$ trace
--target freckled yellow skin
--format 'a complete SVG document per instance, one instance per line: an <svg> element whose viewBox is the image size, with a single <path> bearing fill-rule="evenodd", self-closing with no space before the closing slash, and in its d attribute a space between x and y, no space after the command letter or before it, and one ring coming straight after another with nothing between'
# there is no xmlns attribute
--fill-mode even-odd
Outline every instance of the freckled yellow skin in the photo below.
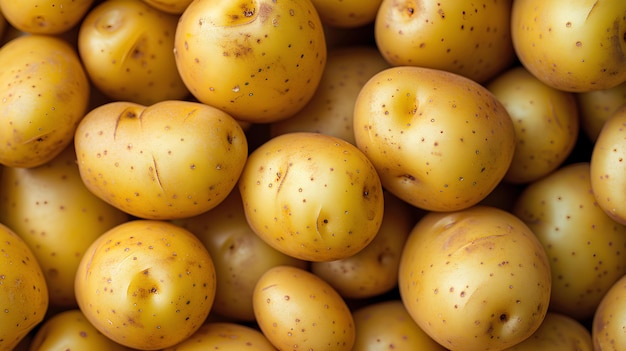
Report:
<svg viewBox="0 0 626 351"><path fill-rule="evenodd" d="M13 350L20 341L44 319L49 305L48 291L42 271L34 255L26 243L14 232L7 226L0 224L0 312L2 316L0 320L0 350Z"/></svg>
<svg viewBox="0 0 626 351"><path fill-rule="evenodd" d="M503 106L487 89L468 79L452 73L419 67L404 66L386 69L372 77L365 85L355 103L354 122L356 144L368 157L377 169L385 189L407 202L422 209L438 211L452 211L470 207L485 198L503 178L510 165L515 149L514 129L511 119Z"/></svg>
<svg viewBox="0 0 626 351"><path fill-rule="evenodd" d="M579 109L581 129L592 142L595 142L604 124L618 108L626 103L626 82L612 88L597 90L575 94Z"/></svg>
<svg viewBox="0 0 626 351"><path fill-rule="evenodd" d="M4 45L0 50L0 136L0 163L8 166L26 168L38 166L52 159L71 143L76 127L86 110L89 97L90 86L76 51L63 40L49 36L37 35L29 35L16 38Z"/></svg>
<svg viewBox="0 0 626 351"><path fill-rule="evenodd" d="M168 222L149 220L134 220L120 225L103 234L93 243L84 256L77 271L75 285L78 306L92 325L106 336L125 346L147 350L154 350L172 346L184 340L198 330L210 312L214 299L216 285L214 265L208 252L201 243L191 232Z"/></svg>
<svg viewBox="0 0 626 351"><path fill-rule="evenodd" d="M0 0L0 9L5 17L12 26L23 32L35 34L47 34L51 35L64 33L71 29L81 21L93 3L93 0L68 0L52 1L30 0L10 1L12 0Z"/></svg>
<svg viewBox="0 0 626 351"><path fill-rule="evenodd" d="M562 167L549 175L528 185L519 196L512 212L524 221L541 241L549 258L553 277L550 304L551 310L563 313L580 320L591 317L602 297L614 282L626 273L626 268L623 253L626 248L626 227L613 221L597 204L591 188L589 162L582 162Z"/></svg>
<svg viewBox="0 0 626 351"><path fill-rule="evenodd" d="M300 132L284 134L271 139L254 151L246 164L238 185L243 201L245 214L252 229L268 244L287 255L309 261L329 261L348 257L358 252L374 239L381 225L384 209L383 190L378 175L369 160L353 145L341 139L321 134Z"/></svg>
<svg viewBox="0 0 626 351"><path fill-rule="evenodd" d="M169 100L146 106L125 102L114 102L100 106L92 110L84 117L76 131L75 145L80 173L85 185L96 195L120 209L137 217L153 219L169 219L189 217L205 212L216 206L226 197L236 184L247 158L247 140L239 124L230 116L224 112L200 103Z"/></svg>
<svg viewBox="0 0 626 351"><path fill-rule="evenodd" d="M513 2L511 17L511 35L517 57L530 72L545 83L559 90L581 92L611 88L626 81L626 1L609 1L581 0L569 2L566 7L560 0L519 0Z"/></svg>
<svg viewBox="0 0 626 351"><path fill-rule="evenodd" d="M189 93L178 72L173 54L174 38L178 17L155 9L142 1L110 0L101 3L89 12L80 25L78 36L78 49L86 70L95 86L111 99L127 101L148 105L165 100L186 98Z"/></svg>
<svg viewBox="0 0 626 351"><path fill-rule="evenodd" d="M288 266L278 266L268 270L259 280L254 291L253 302L257 323L265 336L278 350L327 350L344 351L352 350L355 338L355 327L352 313L340 295L326 282L308 271L299 268Z"/></svg>
<svg viewBox="0 0 626 351"><path fill-rule="evenodd" d="M606 294L597 309L593 319L592 330L592 336L594 347L594 351L615 351L623 349L626 345L626 335L624 332L624 325L626 325L626 299L624 299L626 292L626 274L616 282Z"/></svg>
<svg viewBox="0 0 626 351"><path fill-rule="evenodd" d="M190 4L181 17L176 31L175 48L175 57L181 77L194 96L200 101L224 110L239 120L261 123L278 121L294 114L310 100L318 85L326 62L326 47L324 33L320 19L310 0L288 0L275 2L271 0L199 0Z"/></svg>
<svg viewBox="0 0 626 351"><path fill-rule="evenodd" d="M571 351L590 351L594 350L590 331L580 322L573 318L563 314L552 312L548 312L542 324L532 336L511 348L507 348L503 351L550 351L554 350Z"/></svg>
<svg viewBox="0 0 626 351"><path fill-rule="evenodd" d="M232 322L210 322L204 324L194 335L174 347L165 349L162 351L202 351L211 349L225 351L257 350L260 351L275 351L276 349L264 335L259 331L250 327Z"/></svg>
<svg viewBox="0 0 626 351"><path fill-rule="evenodd" d="M404 247L400 263L399 276L399 290L403 303L413 318L423 330L440 344L452 351L500 350L515 345L533 334L542 323L550 303L551 280L549 262L541 244L527 226L518 218L508 212L487 206L475 206L469 209L448 213L432 212L424 216L413 229Z"/></svg>

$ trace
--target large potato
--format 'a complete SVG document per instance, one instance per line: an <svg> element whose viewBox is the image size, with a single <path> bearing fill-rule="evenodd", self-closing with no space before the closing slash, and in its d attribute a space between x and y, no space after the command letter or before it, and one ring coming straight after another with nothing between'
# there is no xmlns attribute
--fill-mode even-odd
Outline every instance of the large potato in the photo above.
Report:
<svg viewBox="0 0 626 351"><path fill-rule="evenodd" d="M383 189L375 169L362 152L353 145L344 140L323 134L302 132L284 134L273 138L257 148L250 156L239 181L239 188L243 201L245 214L252 229L267 243L287 255L309 261L329 261L349 257L360 251L374 239L381 225L384 209Z"/></svg>
<svg viewBox="0 0 626 351"><path fill-rule="evenodd" d="M75 285L78 306L92 325L104 335L125 346L147 350L154 350L173 346L189 337L202 326L209 313L214 301L216 284L214 264L206 248L191 232L168 222L152 220L133 220L112 228L94 241L81 260L76 276Z"/></svg>
<svg viewBox="0 0 626 351"><path fill-rule="evenodd" d="M71 143L76 127L86 111L89 98L90 85L76 51L63 40L51 36L37 35L19 36L0 47L0 84L3 88L0 92L0 145L0 164L23 168L34 167L45 163L60 153Z"/></svg>
<svg viewBox="0 0 626 351"><path fill-rule="evenodd" d="M175 38L175 57L181 77L193 95L200 101L224 110L239 120L261 123L277 121L291 116L306 105L313 95L320 81L326 61L326 48L324 32L317 12L310 0L287 0L283 1L263 0L199 0L191 3L180 17Z"/></svg>
<svg viewBox="0 0 626 351"><path fill-rule="evenodd" d="M512 121L504 106L484 87L462 76L448 72L420 67L405 66L389 68L373 76L364 86L356 100L354 112L354 123L356 144L367 156L377 169L384 187L393 194L416 207L437 211L452 211L470 207L485 198L500 182L509 168L515 149L515 133Z"/></svg>
<svg viewBox="0 0 626 351"><path fill-rule="evenodd" d="M102 105L90 111L81 122L76 131L75 146L80 174L86 186L96 195L125 212L141 218L160 219L182 218L200 214L213 208L226 198L237 182L247 158L247 140L242 128L232 117L222 111L200 103L170 100L146 106L120 101Z"/></svg>
<svg viewBox="0 0 626 351"><path fill-rule="evenodd" d="M410 234L401 257L399 273L399 290L403 303L417 324L431 337L450 350L498 350L515 345L529 337L539 328L547 312L550 301L551 279L548 258L541 244L529 228L518 218L508 212L487 206L475 206L469 209L448 213L429 213L420 220Z"/></svg>

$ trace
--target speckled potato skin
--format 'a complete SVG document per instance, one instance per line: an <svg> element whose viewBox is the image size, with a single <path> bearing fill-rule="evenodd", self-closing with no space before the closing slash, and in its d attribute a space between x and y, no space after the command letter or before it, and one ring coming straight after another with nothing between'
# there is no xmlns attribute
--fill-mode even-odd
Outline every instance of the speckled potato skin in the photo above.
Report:
<svg viewBox="0 0 626 351"><path fill-rule="evenodd" d="M280 350L316 350L351 351L355 338L355 327L352 313L345 302L335 290L323 280L310 272L299 268L288 266L278 266L268 270L259 280L255 288L253 303L257 322L262 332L275 347Z"/></svg>
<svg viewBox="0 0 626 351"><path fill-rule="evenodd" d="M611 88L626 81L626 1L605 1L585 0L573 2L564 7L560 0L518 0L513 2L511 13L511 35L516 54L523 65L534 75L548 85L563 91L581 92Z"/></svg>
<svg viewBox="0 0 626 351"><path fill-rule="evenodd" d="M556 350L565 351L594 351L590 331L579 321L566 315L553 312L548 312L542 324L533 335L520 343L510 348L506 348L504 351L552 351Z"/></svg>
<svg viewBox="0 0 626 351"><path fill-rule="evenodd" d="M552 284L550 309L573 317L580 320L591 317L603 296L615 281L626 273L626 263L623 256L626 251L626 227L615 222L603 212L596 202L591 188L589 163L583 162L566 166L555 171L546 177L528 185L519 196L512 212L525 222L540 240L549 258L552 275Z"/></svg>
<svg viewBox="0 0 626 351"><path fill-rule="evenodd" d="M250 350L259 351L275 351L276 349L264 335L256 329L243 325L230 322L207 322L199 330L186 340L172 347L164 349L163 351L203 351L207 350L234 351Z"/></svg>
<svg viewBox="0 0 626 351"><path fill-rule="evenodd" d="M41 166L32 168L18 168L8 167L0 172L0 222L12 228L31 248L44 273L49 293L49 303L52 307L65 309L76 306L73 284L77 268L84 253L94 240L107 230L128 220L130 216L105 202L90 192L83 184L75 160L74 148L72 144L52 160Z"/></svg>
<svg viewBox="0 0 626 351"><path fill-rule="evenodd" d="M287 0L283 1L261 0L199 0L191 3L180 18L175 36L175 57L181 77L193 95L200 101L226 111L239 120L254 123L269 123L290 117L306 105L313 95L320 81L326 61L326 44L322 24L318 14L310 0Z"/></svg>
<svg viewBox="0 0 626 351"><path fill-rule="evenodd" d="M388 300L380 302L373 303L357 309L353 313L353 317L355 322L356 334L355 344L352 351L377 351L400 350L439 351L448 350L435 341L422 330L414 321L400 300Z"/></svg>
<svg viewBox="0 0 626 351"><path fill-rule="evenodd" d="M626 82L611 88L580 93L575 94L578 105L580 116L581 129L586 135L590 141L595 142L604 124L618 108L626 103Z"/></svg>
<svg viewBox="0 0 626 351"><path fill-rule="evenodd" d="M384 0L381 4L375 22L375 41L381 53L392 66L410 65L445 70L462 75L480 83L484 83L509 66L514 62L515 57L510 34L510 18L511 0L503 0L470 2L463 0L443 1Z"/></svg>
<svg viewBox="0 0 626 351"><path fill-rule="evenodd" d="M317 10L324 25L341 28L352 28L369 25L374 22L382 0L311 0Z"/></svg>
<svg viewBox="0 0 626 351"><path fill-rule="evenodd" d="M503 180L509 182L518 184L531 182L549 174L561 165L571 153L577 141L579 130L579 114L574 94L555 89L545 84L520 65L497 76L486 86L504 106L512 119L515 130L516 140L516 147L512 162Z"/></svg>
<svg viewBox="0 0 626 351"><path fill-rule="evenodd" d="M151 219L167 219L182 218L197 215L213 208L226 198L237 182L247 158L247 140L242 128L230 115L207 105L193 102L169 100L147 106L121 101L105 104L91 110L83 119L77 129L74 142L80 174L86 186L96 195L118 208L137 217Z"/></svg>
<svg viewBox="0 0 626 351"><path fill-rule="evenodd" d="M0 350L13 350L20 341L43 320L48 310L49 302L47 286L40 266L28 245L14 232L8 227L0 223L0 311L2 311L2 318L0 318Z"/></svg>
<svg viewBox="0 0 626 351"><path fill-rule="evenodd" d="M592 338L594 346L594 351L616 351L623 350L626 346L626 335L624 332L624 326L626 326L626 299L623 297L626 296L626 275L624 275L612 286L603 298L598 307L593 318L592 331Z"/></svg>
<svg viewBox="0 0 626 351"><path fill-rule="evenodd" d="M0 95L0 163L12 167L30 168L43 164L55 157L72 142L75 130L87 108L90 88L87 76L83 69L77 53L67 42L51 36L37 35L25 35L17 38L3 45L0 51L0 84L2 88Z"/></svg>
<svg viewBox="0 0 626 351"><path fill-rule="evenodd" d="M30 350L79 350L102 351L132 351L132 349L115 342L101 333L90 323L79 309L70 309L56 313L46 320L36 331L30 344Z"/></svg>
<svg viewBox="0 0 626 351"><path fill-rule="evenodd" d="M78 35L78 49L85 68L92 82L100 91L113 100L127 101L148 105L164 100L183 99L190 93L179 75L173 54L174 40L178 16L166 13L153 8L143 1L135 0L109 0L99 4L89 12L80 25Z"/></svg>
<svg viewBox="0 0 626 351"><path fill-rule="evenodd" d="M18 1L6 0L0 0L0 11L13 27L26 33L50 35L61 34L70 30L81 21L93 3L93 0L64 0L58 1L22 0Z"/></svg>
<svg viewBox="0 0 626 351"><path fill-rule="evenodd" d="M99 237L85 253L77 271L75 285L78 306L92 325L106 336L125 346L147 350L155 350L172 346L186 339L199 329L208 315L214 301L216 284L214 264L207 250L191 232L168 222L153 220L133 220L113 228Z"/></svg>
<svg viewBox="0 0 626 351"><path fill-rule="evenodd" d="M329 261L349 257L360 251L374 239L381 225L384 209L383 189L375 169L362 152L353 145L341 139L321 134L301 132L284 134L273 138L257 148L250 156L238 183L247 220L254 232L270 245L285 254L307 261Z"/></svg>
<svg viewBox="0 0 626 351"><path fill-rule="evenodd" d="M419 208L437 211L454 211L469 207L483 200L500 182L509 168L515 149L515 133L513 123L504 106L484 87L462 76L448 72L420 67L405 66L386 69L372 77L364 86L355 102L354 117L355 140L358 148L363 151L375 166L386 189L403 200Z"/></svg>
<svg viewBox="0 0 626 351"><path fill-rule="evenodd" d="M591 185L593 192L598 204L612 219L626 226L626 165L624 161L626 157L626 105L623 105L606 121L593 147L590 161L591 167Z"/></svg>
<svg viewBox="0 0 626 351"><path fill-rule="evenodd" d="M419 221L410 234L401 257L399 273L399 290L403 303L412 317L425 332L443 346L451 350L498 350L515 345L533 334L541 324L547 312L550 301L551 278L548 258L541 244L529 228L518 218L508 212L487 206L475 206L466 210L444 213L430 212Z"/></svg>

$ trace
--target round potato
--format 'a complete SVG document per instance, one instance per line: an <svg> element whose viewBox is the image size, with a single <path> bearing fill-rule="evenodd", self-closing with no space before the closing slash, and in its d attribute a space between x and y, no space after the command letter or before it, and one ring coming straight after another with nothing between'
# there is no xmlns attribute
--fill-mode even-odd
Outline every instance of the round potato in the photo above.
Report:
<svg viewBox="0 0 626 351"><path fill-rule="evenodd" d="M64 33L78 25L90 8L94 1L92 0L63 0L57 1L23 0L18 1L8 0L0 0L0 10L7 21L15 28L26 33L51 35Z"/></svg>
<svg viewBox="0 0 626 351"><path fill-rule="evenodd" d="M353 28L367 25L373 23L375 19L382 0L312 0L315 7L318 12L322 22L324 25L343 28Z"/></svg>
<svg viewBox="0 0 626 351"><path fill-rule="evenodd" d="M108 103L93 109L81 121L74 140L80 175L89 190L112 205L136 217L151 219L170 219L194 216L213 208L226 198L237 182L247 158L248 153L246 136L238 123L228 114L210 106L193 102L169 100L146 106L121 101Z"/></svg>
<svg viewBox="0 0 626 351"><path fill-rule="evenodd" d="M215 268L209 253L200 241L191 232L168 222L152 220L133 220L117 226L103 234L92 244L81 260L76 276L75 285L78 306L92 325L102 333L116 342L129 347L147 350L156 350L172 346L183 341L200 328L207 317L213 304L216 286Z"/></svg>
<svg viewBox="0 0 626 351"><path fill-rule="evenodd" d="M335 290L323 280L315 275L305 270L290 266L278 266L270 269L261 276L254 290L253 303L257 322L262 332L275 347L280 350L294 349L315 350L351 351L355 338L355 327L352 314L345 302Z"/></svg>
<svg viewBox="0 0 626 351"><path fill-rule="evenodd" d="M80 25L78 36L78 49L85 68L92 82L99 90L112 99L127 101L148 105L167 100L184 99L189 93L178 72L173 52L174 40L178 17L155 9L141 0L109 0L100 3L90 11Z"/></svg>
<svg viewBox="0 0 626 351"><path fill-rule="evenodd" d="M626 266L623 254L626 250L626 227L615 222L599 207L591 189L590 174L590 166L588 161L565 166L547 176L528 185L520 195L512 212L525 222L541 242L549 258L552 278L550 309L580 320L592 317L601 299L616 280L626 273Z"/></svg>
<svg viewBox="0 0 626 351"><path fill-rule="evenodd" d="M242 0L199 0L191 3L180 17L175 38L175 58L181 77L191 92L199 101L224 110L239 120L255 123L273 122L290 117L306 105L312 97L319 83L325 66L327 55L324 31L318 14L310 0L288 0L284 1L262 0L258 1Z"/></svg>
<svg viewBox="0 0 626 351"><path fill-rule="evenodd" d="M163 351L204 351L210 349L224 351L239 351L243 350L266 351L275 351L276 349L262 333L256 329L246 326L230 322L210 322L205 324L191 336L182 342L172 347L164 349Z"/></svg>
<svg viewBox="0 0 626 351"><path fill-rule="evenodd" d="M62 152L72 141L76 127L86 111L89 99L90 85L76 51L63 40L51 36L37 35L25 35L16 38L3 45L0 49L0 85L3 89L0 93L0 146L0 163L12 167L28 168L44 164Z"/></svg>
<svg viewBox="0 0 626 351"><path fill-rule="evenodd" d="M593 142L595 142L604 124L618 108L626 104L626 82L611 88L579 93L575 94L579 109L580 115L581 128L588 138Z"/></svg>
<svg viewBox="0 0 626 351"><path fill-rule="evenodd" d="M273 138L257 148L250 156L239 181L239 188L243 201L245 214L252 229L268 244L287 255L309 261L329 261L349 257L360 251L374 239L381 225L384 209L383 189L378 174L366 156L355 146L344 140L323 134L302 132L284 134Z"/></svg>
<svg viewBox="0 0 626 351"><path fill-rule="evenodd" d="M533 335L520 343L510 348L505 349L504 351L551 351L555 350L566 351L594 351L591 334L589 330L577 320L566 315L553 312L548 312L543 322Z"/></svg>
<svg viewBox="0 0 626 351"><path fill-rule="evenodd" d="M626 333L623 332L626 325L626 299L623 297L626 296L626 275L624 275L609 289L603 298L598 307L593 318L592 331L592 336L594 347L594 351L617 351L626 348Z"/></svg>
<svg viewBox="0 0 626 351"><path fill-rule="evenodd" d="M469 209L446 213L431 212L425 215L412 230L404 247L399 267L399 290L401 298L410 315L425 332L443 346L451 350L499 350L516 345L532 335L540 326L547 312L550 301L551 276L548 258L541 244L529 228L518 218L508 212L487 206L475 206Z"/></svg>
<svg viewBox="0 0 626 351"><path fill-rule="evenodd" d="M534 76L523 67L517 66L497 76L486 86L504 106L512 119L515 130L516 140L516 147L512 162L504 177L504 181L515 183L528 183L549 174L561 165L571 153L577 141L579 129L579 113L574 94L555 89L545 84Z"/></svg>
<svg viewBox="0 0 626 351"><path fill-rule="evenodd" d="M436 211L452 211L467 208L483 200L500 182L509 168L515 149L515 132L512 120L505 108L486 88L462 76L450 72L419 67L406 66L389 68L373 76L364 86L356 100L354 112L354 123L356 144L374 164L386 189L403 200L419 208Z"/></svg>
<svg viewBox="0 0 626 351"><path fill-rule="evenodd" d="M463 0L445 1L383 0L377 14L375 22L375 41L381 53L392 66L401 66L406 65L432 68L449 71L469 78L480 83L484 83L512 64L515 58L510 32L510 17L511 1L467 1Z"/></svg>

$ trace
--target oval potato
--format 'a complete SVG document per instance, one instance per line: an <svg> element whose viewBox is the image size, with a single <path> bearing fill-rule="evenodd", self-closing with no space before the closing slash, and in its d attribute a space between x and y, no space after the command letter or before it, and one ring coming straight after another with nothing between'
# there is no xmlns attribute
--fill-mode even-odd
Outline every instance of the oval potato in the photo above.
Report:
<svg viewBox="0 0 626 351"><path fill-rule="evenodd" d="M505 349L504 351L551 351L555 350L566 351L594 351L590 330L588 329L576 319L563 314L552 312L548 312L540 327L530 337L518 344L510 348Z"/></svg>
<svg viewBox="0 0 626 351"><path fill-rule="evenodd" d="M231 322L210 322L205 324L191 336L180 343L172 347L164 349L163 351L204 351L210 349L224 351L239 351L243 350L266 351L275 351L276 349L264 335L259 331L251 327Z"/></svg>

